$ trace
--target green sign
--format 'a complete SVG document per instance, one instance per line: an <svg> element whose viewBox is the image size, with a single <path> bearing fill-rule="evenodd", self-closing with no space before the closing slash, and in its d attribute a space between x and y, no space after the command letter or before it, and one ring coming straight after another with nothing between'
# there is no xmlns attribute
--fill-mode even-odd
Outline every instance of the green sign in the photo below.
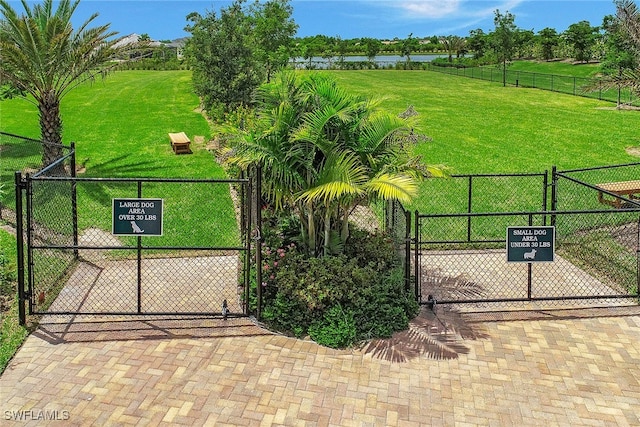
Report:
<svg viewBox="0 0 640 427"><path fill-rule="evenodd" d="M112 210L112 234L117 235L156 236L162 236L163 232L163 223L162 219L163 211L163 199L137 199L113 199Z"/></svg>
<svg viewBox="0 0 640 427"><path fill-rule="evenodd" d="M507 227L507 262L554 262L555 238L555 227L547 226L534 227L530 226L528 227Z"/></svg>

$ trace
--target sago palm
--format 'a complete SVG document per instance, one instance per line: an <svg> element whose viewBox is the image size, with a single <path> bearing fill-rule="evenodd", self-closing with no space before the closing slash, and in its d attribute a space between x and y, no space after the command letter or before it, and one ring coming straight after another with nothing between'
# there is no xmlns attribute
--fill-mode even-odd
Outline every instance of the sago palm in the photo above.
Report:
<svg viewBox="0 0 640 427"><path fill-rule="evenodd" d="M55 10L53 0L44 0L42 4L37 4L30 8L28 3L23 0L24 14L19 15L6 0L0 0L0 11L2 15L0 22L0 84L9 85L26 99L36 103L38 108L41 133L43 144L43 166L49 165L61 156L62 124L60 113L60 101L68 92L79 84L104 72L107 63L115 53L114 42L107 40L117 33L109 31L109 24L88 28L97 15L93 15L75 31L70 20L80 1L60 0Z"/></svg>

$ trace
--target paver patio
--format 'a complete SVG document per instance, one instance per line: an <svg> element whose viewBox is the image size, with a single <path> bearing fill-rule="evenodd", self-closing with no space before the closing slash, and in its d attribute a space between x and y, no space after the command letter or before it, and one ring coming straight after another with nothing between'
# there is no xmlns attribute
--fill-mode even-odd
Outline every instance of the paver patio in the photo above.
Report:
<svg viewBox="0 0 640 427"><path fill-rule="evenodd" d="M420 426L426 425L565 426L640 425L640 307L465 314L467 322L484 331L487 338L463 342L469 351L452 360L434 360L423 357L404 363L391 363L357 351L331 350L311 342L274 335L246 319L209 319L182 320L159 318L106 319L92 318L44 318L40 328L31 335L0 378L0 405L4 425L186 425L245 426L249 425Z"/></svg>

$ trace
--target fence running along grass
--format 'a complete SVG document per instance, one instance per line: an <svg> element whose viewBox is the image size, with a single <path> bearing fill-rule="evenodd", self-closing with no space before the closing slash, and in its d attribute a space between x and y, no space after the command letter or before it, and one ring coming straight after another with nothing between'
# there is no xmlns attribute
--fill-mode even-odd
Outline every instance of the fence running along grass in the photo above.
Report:
<svg viewBox="0 0 640 427"><path fill-rule="evenodd" d="M640 99L632 94L630 90L626 88L593 91L586 89L597 80L594 78L552 74L540 73L518 70L511 70L507 68L506 72L496 66L476 67L445 67L430 63L423 64L427 70L442 73L494 82L498 82L520 87L535 88L612 102L617 104L640 105Z"/></svg>

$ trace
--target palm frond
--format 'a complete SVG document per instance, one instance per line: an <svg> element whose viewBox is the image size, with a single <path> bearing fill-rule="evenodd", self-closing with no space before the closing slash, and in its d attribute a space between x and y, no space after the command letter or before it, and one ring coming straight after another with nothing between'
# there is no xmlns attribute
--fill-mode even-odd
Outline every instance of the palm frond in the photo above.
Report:
<svg viewBox="0 0 640 427"><path fill-rule="evenodd" d="M321 168L316 181L313 186L300 194L297 199L306 201L319 200L326 205L335 200L338 200L347 196L356 196L364 193L363 186L367 179L366 172L355 157L348 153L338 153L334 152L329 154Z"/></svg>
<svg viewBox="0 0 640 427"><path fill-rule="evenodd" d="M615 0L616 8L616 15L636 45L640 45L640 11L633 0Z"/></svg>
<svg viewBox="0 0 640 427"><path fill-rule="evenodd" d="M396 199L402 202L410 202L415 195L417 195L418 189L417 181L412 177L402 174L394 174L384 173L375 177L368 182L366 186L368 192L375 194L379 198L386 200Z"/></svg>
<svg viewBox="0 0 640 427"><path fill-rule="evenodd" d="M585 92L593 92L601 90L605 91L612 89L627 88L636 94L640 92L640 69L625 69L616 75L605 75L592 80L581 89Z"/></svg>

